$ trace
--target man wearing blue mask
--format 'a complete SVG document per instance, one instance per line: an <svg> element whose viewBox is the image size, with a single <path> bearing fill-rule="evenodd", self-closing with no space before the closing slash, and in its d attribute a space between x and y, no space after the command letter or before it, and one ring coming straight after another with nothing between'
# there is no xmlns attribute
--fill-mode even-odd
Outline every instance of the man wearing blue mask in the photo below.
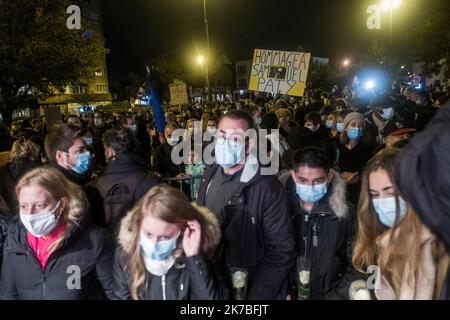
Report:
<svg viewBox="0 0 450 320"><path fill-rule="evenodd" d="M307 147L294 153L291 174L291 178L287 181L286 185L296 233L297 251L297 262L291 280L292 296L301 299L324 299L327 293L335 287L351 261L351 247L354 231L353 225L354 213L353 207L348 203L346 198L345 183L338 174L330 169L330 162L325 152L321 149L314 147Z"/></svg>
<svg viewBox="0 0 450 320"><path fill-rule="evenodd" d="M250 114L241 110L231 110L220 120L215 148L215 164L207 168L201 182L198 194L197 204L206 207L218 216L223 234L223 257L231 279L235 280L233 285L239 294L235 294L234 298L263 300L286 299L287 293L288 276L294 264L295 252L294 232L285 192L276 177L272 175L263 175L259 164L253 153L254 138L245 133L254 128L254 122Z"/></svg>
<svg viewBox="0 0 450 320"><path fill-rule="evenodd" d="M87 185L90 181L92 170L93 158L92 154L88 151L88 147L84 139L87 132L79 127L66 124L62 124L53 128L47 135L45 141L45 151L47 156L50 161L51 165L63 173L66 178L85 189L91 208L91 212L95 214L94 219L97 224L104 225L103 209L100 195L96 189Z"/></svg>
<svg viewBox="0 0 450 320"><path fill-rule="evenodd" d="M50 162L55 165L64 172L66 177L77 184L82 185L88 182L90 170L92 165L92 154L87 150L87 145L84 139L86 132L79 127L65 124L55 128L50 132L48 134L45 141L45 149Z"/></svg>

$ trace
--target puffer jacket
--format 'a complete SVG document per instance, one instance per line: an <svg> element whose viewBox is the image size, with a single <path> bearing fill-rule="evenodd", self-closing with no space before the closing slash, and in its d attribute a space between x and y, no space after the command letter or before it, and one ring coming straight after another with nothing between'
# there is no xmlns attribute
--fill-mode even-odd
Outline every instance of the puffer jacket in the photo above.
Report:
<svg viewBox="0 0 450 320"><path fill-rule="evenodd" d="M151 274L147 271L147 278L146 285L142 286L138 293L139 300L221 300L228 299L229 295L229 285L223 275L220 263L213 263L206 258L207 253L201 253L192 257L182 256L176 260L174 266L169 270L167 274L160 277ZM128 214L122 221L119 236L119 244L116 250L114 261L113 276L114 279L113 290L114 299L121 300L131 300L132 277L127 270L127 264L131 253L127 252L131 246L133 235L129 230L132 222L132 215ZM213 214L205 208L196 207L210 222L216 225L216 229L219 230L218 223ZM220 242L220 232L216 234L215 243L216 247Z"/></svg>
<svg viewBox="0 0 450 320"><path fill-rule="evenodd" d="M355 230L354 208L347 202L345 184L336 172L333 180L326 194L309 213L302 208L300 199L296 192L296 186L292 176L287 182L286 187L293 217L294 225L296 230L297 254L297 264L291 282L295 295L299 281L299 272L303 270L310 271L309 283L310 299L315 300L324 299L329 291L337 285L351 262L351 253ZM300 267L300 259L304 265Z"/></svg>

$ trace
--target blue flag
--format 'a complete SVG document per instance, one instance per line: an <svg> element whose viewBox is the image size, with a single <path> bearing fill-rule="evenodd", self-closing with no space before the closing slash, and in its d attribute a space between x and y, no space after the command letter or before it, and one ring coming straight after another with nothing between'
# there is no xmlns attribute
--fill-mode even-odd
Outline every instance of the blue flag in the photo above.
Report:
<svg viewBox="0 0 450 320"><path fill-rule="evenodd" d="M157 87L154 78L153 78L149 67L147 65L147 78L149 94L151 97L154 112L154 116L158 132L160 133L164 133L165 128L166 124L164 112L162 108L161 101L160 103Z"/></svg>

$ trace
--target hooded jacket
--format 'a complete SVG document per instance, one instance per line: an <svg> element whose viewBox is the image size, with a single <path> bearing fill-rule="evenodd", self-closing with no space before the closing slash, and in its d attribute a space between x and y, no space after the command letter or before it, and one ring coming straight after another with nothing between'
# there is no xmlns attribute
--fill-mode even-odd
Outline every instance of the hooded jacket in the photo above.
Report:
<svg viewBox="0 0 450 320"><path fill-rule="evenodd" d="M27 238L27 231L21 222L20 218L17 214L11 221L4 247L4 252L0 283L0 300L90 300L112 298L112 268L114 249L108 232L105 230L90 223L88 216L82 216L77 223L68 223L65 228L66 236L62 244L50 255L44 270L43 271L36 255L29 245Z"/></svg>
<svg viewBox="0 0 450 320"><path fill-rule="evenodd" d="M444 242L448 252L450 253L450 124L450 101L440 111L427 126L423 132L416 134L412 140L398 156L396 164L395 180L397 185L406 199L413 207L425 225ZM446 282L446 289L442 298L450 299L450 268Z"/></svg>
<svg viewBox="0 0 450 320"><path fill-rule="evenodd" d="M288 278L295 261L295 247L294 230L291 219L291 214L286 196L282 186L275 176L262 175L256 159L250 157L250 153L240 179L241 184L228 201L227 205L219 212L215 212L221 222L221 228L223 236L223 251L228 271L231 276L233 268L245 269L248 273L247 286L247 299L267 300L286 299ZM201 206L205 206L209 185L217 170L221 170L220 165L214 165L207 168L201 182L197 202Z"/></svg>
<svg viewBox="0 0 450 320"><path fill-rule="evenodd" d="M327 193L309 213L303 209L300 199L296 192L296 185L291 176L288 180L286 186L296 232L297 252L298 258L292 284L295 288L299 281L298 273L304 269L300 264L300 259L310 271L310 298L314 300L324 299L326 294L339 282L346 269L351 262L351 251L354 235L354 208L347 202L345 184L336 172L332 182L328 188Z"/></svg>
<svg viewBox="0 0 450 320"><path fill-rule="evenodd" d="M187 257L183 255L177 259L167 274L159 277L147 272L147 282L138 292L139 299L146 300L217 300L228 299L229 295L228 287L223 279L221 270L219 265L214 265L205 257L214 253L205 252L192 257ZM132 222L132 215L130 212L122 221L119 236L119 245L116 251L114 261L113 275L114 279L113 290L114 299L123 300L131 300L132 277L127 270L127 263L131 254L132 241L134 236L130 230ZM217 230L220 230L218 224L217 220L212 213L205 208L196 207ZM216 233L214 244L217 247L221 239L220 233ZM184 236L181 234L179 240Z"/></svg>

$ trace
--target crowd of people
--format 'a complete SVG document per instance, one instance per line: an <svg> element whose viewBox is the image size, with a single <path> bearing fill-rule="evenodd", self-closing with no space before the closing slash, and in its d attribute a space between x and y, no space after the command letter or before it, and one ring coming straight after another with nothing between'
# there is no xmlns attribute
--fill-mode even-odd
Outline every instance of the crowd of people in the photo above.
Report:
<svg viewBox="0 0 450 320"><path fill-rule="evenodd" d="M0 277L0 299L10 299L237 300L304 300L343 299L347 300L450 299L449 253L450 249L450 104L450 87L437 85L420 90L399 82L387 92L373 95L335 86L330 92L307 90L302 98L279 96L272 99L259 95L253 100L165 108L165 130L158 132L152 110L120 113L89 112L64 116L63 123L49 129L40 117L15 123L10 127L0 124L0 153L4 162L0 170L0 243L2 247ZM268 175L261 173L265 165L253 157L252 149L262 145L242 134L250 129L267 130L266 140L268 156L279 161L277 174ZM173 157L174 147L185 141L191 142L187 161L180 164ZM216 163L207 164L200 150L213 148ZM213 138L198 142L197 135L208 135ZM175 135L176 129L186 129L182 138ZM272 144L271 136L276 134L280 143Z"/></svg>

